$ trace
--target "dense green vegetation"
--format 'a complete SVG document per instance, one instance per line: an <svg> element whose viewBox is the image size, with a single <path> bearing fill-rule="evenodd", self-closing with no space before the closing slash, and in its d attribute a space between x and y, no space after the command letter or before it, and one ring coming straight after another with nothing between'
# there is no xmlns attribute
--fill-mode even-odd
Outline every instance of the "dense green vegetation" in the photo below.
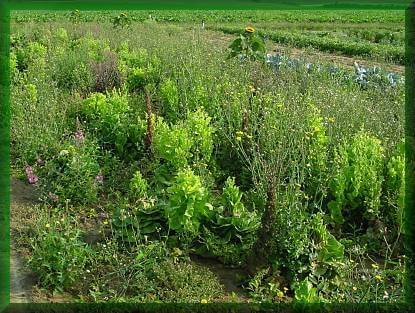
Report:
<svg viewBox="0 0 415 313"><path fill-rule="evenodd" d="M404 155L402 146L404 113L404 86L400 84L363 87L324 71L311 72L304 68L281 67L278 71L265 62L266 46L259 31L252 27L243 29L228 42L218 37L220 33L200 26L199 21L252 21L255 16L261 21L342 22L402 22L402 13L378 11L338 14L331 12L223 12L219 14L168 11L88 14L74 11L61 14L13 14L10 55L12 164L17 174L37 186L42 202L32 208L36 215L36 226L19 240L30 246L29 264L38 278L38 285L50 291L66 291L81 301L140 302L144 301L191 302L249 301L256 302L402 302L406 259L403 250ZM239 294L230 294L215 270L194 261L195 257L242 270L247 274L239 279ZM338 43L353 55L367 47L364 53L371 57L378 51L368 42L357 45L339 39ZM171 19L199 24L167 23ZM296 46L303 35L291 35ZM370 36L357 31L352 36L366 36Z"/></svg>

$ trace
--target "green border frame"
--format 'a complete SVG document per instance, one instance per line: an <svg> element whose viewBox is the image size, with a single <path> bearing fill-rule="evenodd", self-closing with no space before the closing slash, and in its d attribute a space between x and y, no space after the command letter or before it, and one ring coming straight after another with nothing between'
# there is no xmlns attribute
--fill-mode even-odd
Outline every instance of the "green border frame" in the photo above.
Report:
<svg viewBox="0 0 415 313"><path fill-rule="evenodd" d="M411 223L415 217L414 211L415 167L415 91L413 87L415 82L415 2L410 6L409 0L387 1L366 0L363 5L359 0L341 1L340 5L334 0L310 0L310 5L304 0L299 0L292 4L287 1L271 0L206 0L202 2L187 0L144 0L130 1L105 0L101 1L59 0L44 1L28 0L0 0L0 72L4 74L0 76L0 312L100 312L104 311L113 312L234 312L314 312L415 312L415 282L414 251L412 247L415 226ZM345 9L392 9L405 10L406 18L406 54L407 62L405 74L406 84L405 98L406 102L405 120L406 156L408 163L406 169L406 231L405 246L408 259L405 285L406 303L392 304L308 304L278 305L264 304L161 304L117 304L113 303L69 304L10 304L10 191L10 129L9 84L10 10L72 10L74 9L85 10L122 10L205 9L277 9L322 10Z"/></svg>

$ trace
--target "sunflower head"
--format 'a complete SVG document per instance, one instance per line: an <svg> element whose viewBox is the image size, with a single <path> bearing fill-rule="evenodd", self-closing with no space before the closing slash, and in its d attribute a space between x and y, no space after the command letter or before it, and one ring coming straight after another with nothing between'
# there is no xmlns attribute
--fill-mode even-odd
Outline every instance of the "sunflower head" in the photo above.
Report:
<svg viewBox="0 0 415 313"><path fill-rule="evenodd" d="M250 33L254 33L255 31L255 29L251 26L249 26L245 28L245 32Z"/></svg>

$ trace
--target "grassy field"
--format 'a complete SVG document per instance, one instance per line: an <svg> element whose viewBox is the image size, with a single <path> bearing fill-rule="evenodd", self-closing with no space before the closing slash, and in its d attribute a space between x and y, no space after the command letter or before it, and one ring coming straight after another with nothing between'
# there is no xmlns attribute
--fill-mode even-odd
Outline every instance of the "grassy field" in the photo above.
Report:
<svg viewBox="0 0 415 313"><path fill-rule="evenodd" d="M31 301L44 301L52 292L64 295L65 301L98 302L344 302L402 302L404 298L405 257L403 247L404 137L404 11L226 11L40 12L12 13L11 22L10 74L11 80L11 150L13 179L25 181L35 195L29 204L11 206L15 250L20 253L37 279L33 289L38 296Z"/></svg>

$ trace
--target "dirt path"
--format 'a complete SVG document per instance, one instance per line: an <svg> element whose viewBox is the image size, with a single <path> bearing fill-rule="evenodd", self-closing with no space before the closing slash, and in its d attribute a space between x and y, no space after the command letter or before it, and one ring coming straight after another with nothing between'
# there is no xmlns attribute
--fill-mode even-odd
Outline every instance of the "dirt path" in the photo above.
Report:
<svg viewBox="0 0 415 313"><path fill-rule="evenodd" d="M196 255L191 255L191 260L195 263L202 266L207 268L213 272L218 278L220 282L224 287L225 292L227 293L230 298L233 293L237 298L239 302L246 302L248 299L248 295L246 290L242 288L240 284L240 280L246 276L246 272L241 269L231 268L226 266L218 261L214 259L208 258L203 258Z"/></svg>
<svg viewBox="0 0 415 313"><path fill-rule="evenodd" d="M22 181L12 177L10 183L10 257L10 299L11 303L23 303L32 302L32 288L35 284L35 278L25 266L24 253L24 249L17 249L18 241L20 237L30 225L25 222L30 220L30 206L34 205L37 200L36 191L34 187Z"/></svg>

